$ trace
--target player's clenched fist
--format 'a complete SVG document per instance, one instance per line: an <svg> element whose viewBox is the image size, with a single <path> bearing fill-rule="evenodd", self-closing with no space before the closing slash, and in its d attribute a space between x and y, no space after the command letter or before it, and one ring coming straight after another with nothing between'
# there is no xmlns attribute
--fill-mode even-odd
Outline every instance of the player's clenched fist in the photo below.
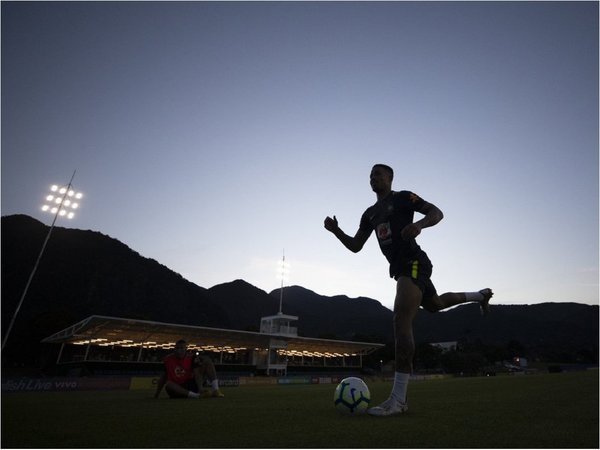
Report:
<svg viewBox="0 0 600 450"><path fill-rule="evenodd" d="M330 216L326 217L326 218L324 222L324 226L328 231L333 232L338 228L338 222L336 217L334 214L333 218L329 217Z"/></svg>

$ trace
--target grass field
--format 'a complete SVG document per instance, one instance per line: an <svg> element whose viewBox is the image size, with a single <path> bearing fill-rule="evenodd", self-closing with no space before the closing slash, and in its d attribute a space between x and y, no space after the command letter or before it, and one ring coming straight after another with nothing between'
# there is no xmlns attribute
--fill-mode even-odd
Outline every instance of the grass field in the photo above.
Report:
<svg viewBox="0 0 600 450"><path fill-rule="evenodd" d="M551 374L514 377L462 378L413 382L409 388L409 413L384 419L367 416L345 417L337 413L332 404L334 385L248 386L224 389L225 399L171 400L164 395L154 400L150 391L125 391L10 393L2 394L2 448L19 448L99 448L178 448L356 448L599 448L598 370L575 373ZM390 383L370 382L373 404L383 401L389 393Z"/></svg>

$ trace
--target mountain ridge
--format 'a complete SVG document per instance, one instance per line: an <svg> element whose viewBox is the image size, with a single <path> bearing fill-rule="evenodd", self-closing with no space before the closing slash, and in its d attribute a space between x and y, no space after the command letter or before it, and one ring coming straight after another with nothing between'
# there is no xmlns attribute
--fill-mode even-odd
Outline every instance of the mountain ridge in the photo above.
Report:
<svg viewBox="0 0 600 450"><path fill-rule="evenodd" d="M279 309L280 288L267 292L241 279L219 284L207 289L196 285L157 261L142 256L122 242L96 231L55 227L3 354L3 361L21 361L23 349L34 354L39 354L42 339L91 315L102 315L239 330L258 331L261 317L276 314ZM477 305L468 304L433 314L421 310L413 322L416 342L433 342L467 340L495 343L518 341L532 348L541 346L571 349L583 346L598 346L598 306L568 302L527 305L493 305L490 316L482 317ZM299 334L305 336L388 343L393 341L392 311L376 300L365 297L351 298L345 295L325 296L301 286L284 287L283 308L284 313L298 316ZM37 220L25 215L2 216L2 328L6 330L49 228Z"/></svg>

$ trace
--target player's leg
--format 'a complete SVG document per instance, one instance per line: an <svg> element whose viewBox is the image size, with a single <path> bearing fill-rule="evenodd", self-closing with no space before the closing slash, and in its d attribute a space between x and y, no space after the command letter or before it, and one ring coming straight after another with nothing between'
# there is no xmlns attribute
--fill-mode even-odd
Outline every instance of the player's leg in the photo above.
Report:
<svg viewBox="0 0 600 450"><path fill-rule="evenodd" d="M195 377L197 380L201 380L203 375L207 377L211 384L211 391L208 396L217 397L224 397L224 394L220 391L219 386L219 382L217 376L216 369L211 359L207 357L200 357L201 365L194 369Z"/></svg>
<svg viewBox="0 0 600 450"><path fill-rule="evenodd" d="M165 385L165 389L170 398L199 398L198 393L188 389L185 387L171 381L167 381Z"/></svg>
<svg viewBox="0 0 600 450"><path fill-rule="evenodd" d="M415 348L412 324L422 300L422 293L418 286L408 277L400 276L397 282L397 290L394 307L394 313L393 317L394 321L395 343L395 366L396 372L411 373Z"/></svg>
<svg viewBox="0 0 600 450"><path fill-rule="evenodd" d="M454 293L450 292L440 295L434 294L430 296L424 296L422 304L423 308L431 312L435 312L454 306L461 304L473 302L479 303L483 314L487 314L489 311L489 302L494 293L488 287L477 292L468 292Z"/></svg>
<svg viewBox="0 0 600 450"><path fill-rule="evenodd" d="M379 416L386 416L407 411L406 393L409 377L411 373L415 348L412 323L421 303L422 295L421 290L409 276L399 276L397 283L397 289L394 310L395 352L395 378L393 388L389 398L379 406L369 409L369 414Z"/></svg>

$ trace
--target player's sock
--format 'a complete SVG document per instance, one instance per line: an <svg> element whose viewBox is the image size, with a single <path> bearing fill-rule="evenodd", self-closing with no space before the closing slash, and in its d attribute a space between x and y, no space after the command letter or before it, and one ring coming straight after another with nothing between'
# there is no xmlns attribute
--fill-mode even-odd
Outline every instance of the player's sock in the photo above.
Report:
<svg viewBox="0 0 600 450"><path fill-rule="evenodd" d="M191 391L189 391L188 394L188 398L191 398L196 399L200 398L200 395L198 393Z"/></svg>
<svg viewBox="0 0 600 450"><path fill-rule="evenodd" d="M397 402L404 403L406 402L406 395L409 378L410 374L407 373L395 372L395 376L393 388L390 397L397 401Z"/></svg>
<svg viewBox="0 0 600 450"><path fill-rule="evenodd" d="M211 381L211 386L213 390L218 390L219 388L219 384L218 379L215 379Z"/></svg>
<svg viewBox="0 0 600 450"><path fill-rule="evenodd" d="M467 301L472 302L479 302L483 300L484 298L483 294L480 292L466 292L465 295Z"/></svg>

